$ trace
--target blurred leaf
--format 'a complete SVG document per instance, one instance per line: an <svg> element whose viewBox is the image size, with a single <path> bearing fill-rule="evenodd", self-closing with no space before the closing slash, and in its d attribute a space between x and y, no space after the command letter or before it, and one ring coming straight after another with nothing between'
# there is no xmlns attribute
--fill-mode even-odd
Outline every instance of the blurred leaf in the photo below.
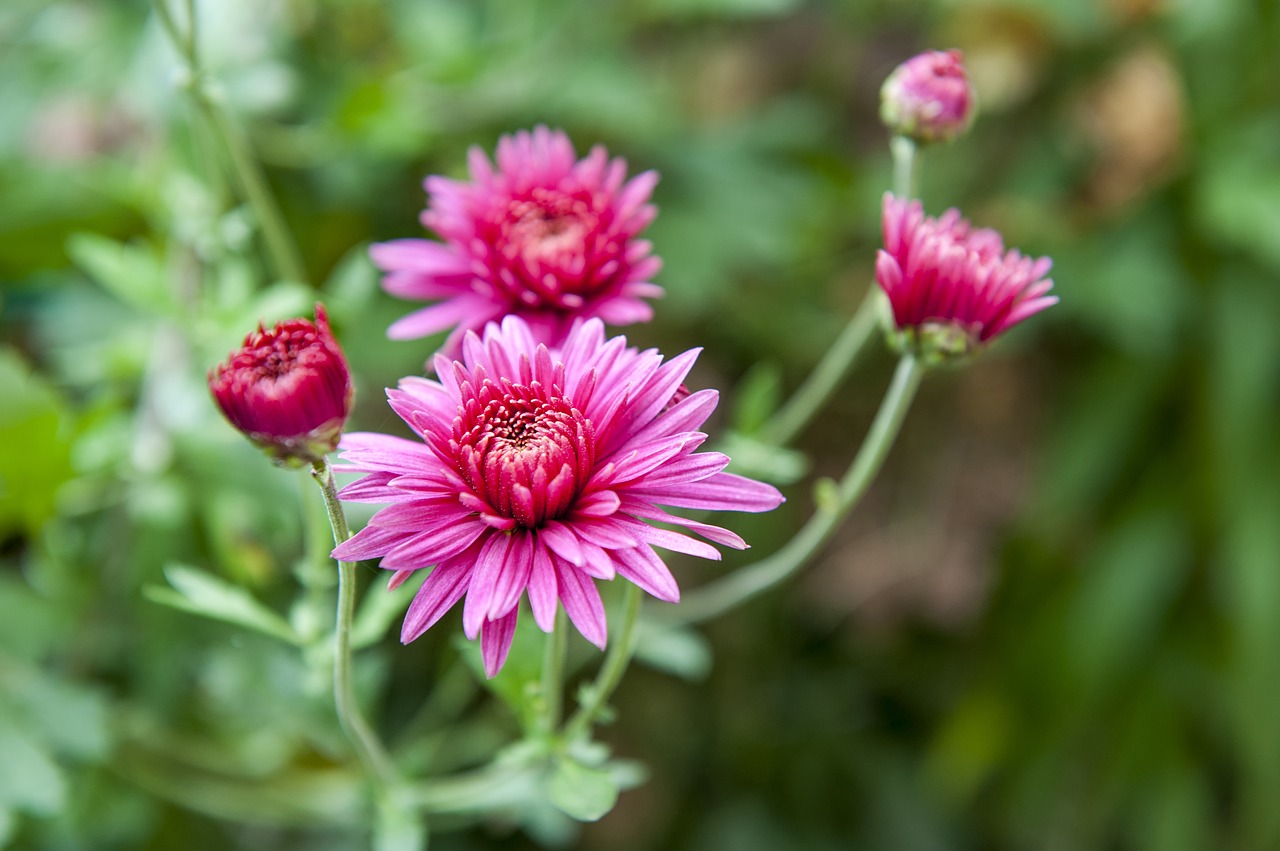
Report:
<svg viewBox="0 0 1280 851"><path fill-rule="evenodd" d="M63 807L66 794L66 784L61 771L49 754L33 742L29 734L15 726L12 719L0 712L0 752L3 756L4 769L0 773L0 808L22 810L37 814L49 815Z"/></svg>
<svg viewBox="0 0 1280 851"><path fill-rule="evenodd" d="M282 617L264 606L246 591L196 568L180 565L169 565L164 572L174 589L157 586L147 586L142 593L149 600L181 610L245 627L296 645L302 640Z"/></svg>
<svg viewBox="0 0 1280 851"><path fill-rule="evenodd" d="M610 772L606 769L588 767L569 757L565 757L556 761L548 780L547 792L553 804L559 809L576 820L589 822L597 820L612 810L618 798L618 788Z"/></svg>
<svg viewBox="0 0 1280 851"><path fill-rule="evenodd" d="M384 802L380 807L374 824L373 841L374 851L424 851L427 847L428 834L424 820L407 804L402 807L394 807Z"/></svg>
<svg viewBox="0 0 1280 851"><path fill-rule="evenodd" d="M635 656L636 661L689 681L704 681L712 667L712 650L706 639L695 630L645 619L642 614L639 624Z"/></svg>
<svg viewBox="0 0 1280 851"><path fill-rule="evenodd" d="M731 472L779 485L791 484L803 478L809 468L809 461L803 453L765 443L734 431L723 434L718 450L732 458L728 468Z"/></svg>
<svg viewBox="0 0 1280 851"><path fill-rule="evenodd" d="M454 636L453 643L479 682L508 706L526 729L530 729L541 705L540 679L544 646L547 636L538 629L532 617L519 618L508 657L501 670L492 679L485 676L480 640L470 641L460 633Z"/></svg>
<svg viewBox="0 0 1280 851"><path fill-rule="evenodd" d="M368 589L354 620L351 636L352 648L357 649L373 645L384 638L390 625L402 617L418 588L416 583L407 583L389 591L379 587L381 583L375 580L375 584Z"/></svg>
<svg viewBox="0 0 1280 851"><path fill-rule="evenodd" d="M30 370L12 350L3 347L0 351L0 445L11 448L0 453L0 537L21 529L33 534L54 512L57 489L72 475L67 424L69 415L62 402L42 379Z"/></svg>
<svg viewBox="0 0 1280 851"><path fill-rule="evenodd" d="M140 245L126 244L95 234L82 232L69 237L66 250L74 262L92 278L122 301L146 313L173 314L177 308L172 287L160 258L152 248Z"/></svg>
<svg viewBox="0 0 1280 851"><path fill-rule="evenodd" d="M731 428L744 435L751 435L758 431L778 409L782 394L782 372L775 363L757 363L751 367L735 388L732 414L730 418Z"/></svg>
<svg viewBox="0 0 1280 851"><path fill-rule="evenodd" d="M1154 512L1125 521L1095 548L1078 590L1069 622L1072 664L1088 687L1100 688L1117 677L1149 650L1172 601L1184 582L1191 564L1186 528L1180 518L1170 513Z"/></svg>
<svg viewBox="0 0 1280 851"><path fill-rule="evenodd" d="M52 751L61 755L83 759L95 759L106 755L109 742L106 705L101 696L80 684L58 679L47 673L23 666L0 666L0 680L5 686L0 701L13 719Z"/></svg>

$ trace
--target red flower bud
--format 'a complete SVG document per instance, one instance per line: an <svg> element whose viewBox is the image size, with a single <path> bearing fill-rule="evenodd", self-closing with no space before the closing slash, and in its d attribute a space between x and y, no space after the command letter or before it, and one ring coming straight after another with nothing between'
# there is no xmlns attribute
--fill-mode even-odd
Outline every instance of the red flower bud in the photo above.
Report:
<svg viewBox="0 0 1280 851"><path fill-rule="evenodd" d="M346 359L331 333L323 306L317 303L315 323L302 318L283 321L268 331L262 327L247 336L241 348L231 353L227 361L209 372L209 386L215 401L229 422L280 463L313 463L336 447L353 402L354 392Z"/></svg>
<svg viewBox="0 0 1280 851"><path fill-rule="evenodd" d="M975 95L964 68L962 54L958 50L924 52L899 65L884 82L881 91L881 119L895 133L912 138L922 143L950 140L966 132L976 115Z"/></svg>

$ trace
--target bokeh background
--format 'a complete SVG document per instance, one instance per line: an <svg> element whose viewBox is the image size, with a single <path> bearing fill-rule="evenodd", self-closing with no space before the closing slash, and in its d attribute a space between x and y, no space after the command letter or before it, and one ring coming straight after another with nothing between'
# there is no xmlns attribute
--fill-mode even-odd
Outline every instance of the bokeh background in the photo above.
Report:
<svg viewBox="0 0 1280 851"><path fill-rule="evenodd" d="M251 327L326 303L359 381L358 429L396 429L379 389L419 370L431 343L389 343L383 329L410 308L381 294L363 251L368 242L418 234L425 174L462 175L469 145L491 150L499 135L543 122L661 173L652 239L665 264L657 320L628 336L668 352L705 346L694 381L725 391L717 429L758 418L771 388L794 389L868 288L890 162L876 92L892 66L924 48L963 48L983 109L970 137L924 155L921 194L930 212L954 205L1029 253L1052 255L1061 304L1017 330L971 367L931 375L881 478L841 535L800 579L685 636L672 671L637 665L623 684L604 740L651 771L607 818L578 832L497 821L433 836L433 849L527 848L547 843L590 849L1122 849L1280 849L1280 43L1276 0L616 0L227 0L199 4L202 59L261 162L301 245L310 282L271 282L255 234L182 94L177 60L145 1L7 0L0 12L0 782L0 837L20 849L360 848L360 834L325 822L344 794L313 771L342 761L321 657L159 604L167 568L188 564L252 594L314 634L304 602L330 595L323 564L304 555L304 514L316 508L304 475L271 469L213 411L203 376ZM414 767L440 772L477 763L513 733L511 716L457 661L453 618L407 649L387 635L357 658L373 717ZM891 357L868 358L799 443L817 474L837 474L856 447L889 378ZM809 480L790 486L783 511L730 523L768 553L811 509ZM720 565L679 564L687 588L748 561L736 554ZM577 642L574 657L587 674L598 659Z"/></svg>

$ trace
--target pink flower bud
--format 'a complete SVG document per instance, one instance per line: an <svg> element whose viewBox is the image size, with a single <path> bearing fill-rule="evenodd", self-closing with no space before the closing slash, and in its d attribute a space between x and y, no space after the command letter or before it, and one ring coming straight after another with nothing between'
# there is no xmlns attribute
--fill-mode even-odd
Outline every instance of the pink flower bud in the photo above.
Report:
<svg viewBox="0 0 1280 851"><path fill-rule="evenodd" d="M899 65L885 81L881 89L881 119L894 133L912 138L921 143L951 140L967 131L976 113L975 95L964 68L961 51L956 50L924 52Z"/></svg>
<svg viewBox="0 0 1280 851"><path fill-rule="evenodd" d="M336 447L353 402L354 391L345 357L331 333L323 306L317 303L315 323L302 318L283 321L267 331L262 326L247 336L242 346L209 374L209 387L216 402L229 422L272 456L278 463L313 463Z"/></svg>

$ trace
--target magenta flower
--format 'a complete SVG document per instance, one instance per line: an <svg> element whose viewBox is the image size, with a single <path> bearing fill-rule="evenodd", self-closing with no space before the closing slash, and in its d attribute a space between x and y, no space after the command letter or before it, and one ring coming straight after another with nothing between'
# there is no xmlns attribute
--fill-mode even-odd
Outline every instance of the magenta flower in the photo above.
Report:
<svg viewBox="0 0 1280 851"><path fill-rule="evenodd" d="M1044 277L1051 267L1051 259L1023 257L1016 249L1006 253L999 233L989 229L972 229L955 208L946 211L940 219L926 218L918 201L908 202L885 193L883 211L884 249L878 252L875 277L890 301L896 327L919 345L927 340L935 353L943 356L969 353L1025 319L1059 301L1048 294L1053 281Z"/></svg>
<svg viewBox="0 0 1280 851"><path fill-rule="evenodd" d="M910 137L920 142L948 141L965 132L972 123L976 113L975 96L963 64L962 53L957 50L924 52L899 65L884 82L881 91L881 119L895 133Z"/></svg>
<svg viewBox="0 0 1280 851"><path fill-rule="evenodd" d="M230 423L280 462L314 463L337 446L355 394L345 357L331 333L323 306L317 303L315 323L302 318L283 321L268 331L261 326L246 337L242 346L208 374L208 383L215 401Z"/></svg>
<svg viewBox="0 0 1280 851"><path fill-rule="evenodd" d="M432 176L425 183L431 199L421 221L445 241L406 239L372 245L371 257L385 273L383 288L401 298L438 301L393 323L387 333L393 339L413 339L455 327L443 350L454 355L465 330L479 330L489 321L513 314L523 317L537 340L554 346L564 339L575 318L594 316L617 326L650 320L653 309L641 299L659 297L663 290L649 281L662 266L647 241L636 238L656 216L656 208L647 202L658 176L649 170L624 183L627 164L620 158L611 160L600 145L579 161L566 134L543 127L501 138L497 146L496 170L479 147L469 152L470 183Z"/></svg>
<svg viewBox="0 0 1280 851"><path fill-rule="evenodd" d="M673 603L680 597L676 581L652 547L718 560L715 547L646 521L674 525L731 548L745 548L743 540L728 530L668 514L660 507L767 512L783 502L776 488L722 471L730 459L717 452L694 452L707 436L697 430L716 406L716 391L697 391L668 407L699 352L695 348L664 363L657 351L628 348L622 336L607 340L599 318L576 323L561 350L548 350L522 318L510 317L463 338L460 362L435 355L436 380L410 377L388 392L391 406L421 438L421 442L379 434L351 433L342 440L343 470L369 474L341 491L344 501L391 503L374 514L368 526L333 552L341 561L381 557L381 567L395 571L393 586L418 569L432 567L403 620L402 642L414 641L465 595L463 630L470 639L480 635L486 672L492 677L501 667L510 648L522 595L527 593L536 625L550 632L559 602L581 634L601 649L607 641L605 613L594 581L622 576L655 597Z"/></svg>

